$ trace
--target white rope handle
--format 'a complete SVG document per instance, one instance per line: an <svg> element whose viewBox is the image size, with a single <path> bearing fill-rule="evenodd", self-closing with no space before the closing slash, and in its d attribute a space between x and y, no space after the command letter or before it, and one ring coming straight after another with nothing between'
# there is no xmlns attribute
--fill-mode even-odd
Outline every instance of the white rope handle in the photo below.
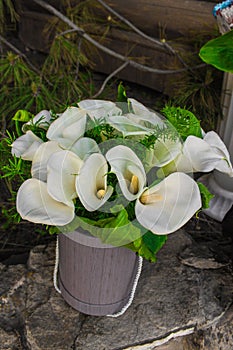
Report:
<svg viewBox="0 0 233 350"><path fill-rule="evenodd" d="M114 314L106 315L109 317L115 318L120 316L124 314L127 309L129 308L132 303L134 299L135 294L139 279L141 274L143 262L143 258L139 256L138 259L138 268L137 272L133 285L129 299L126 305L118 312Z"/></svg>
<svg viewBox="0 0 233 350"><path fill-rule="evenodd" d="M61 294L61 291L58 286L58 273L59 257L59 245L58 236L57 236L55 252L55 259L54 272L53 277L54 287L56 291L60 294Z"/></svg>
<svg viewBox="0 0 233 350"><path fill-rule="evenodd" d="M143 262L143 258L139 256L138 259L138 267L134 282L132 288L129 299L126 305L118 312L114 314L105 315L108 317L116 318L122 315L123 315L133 302L136 290L141 273L142 269ZM59 246L58 237L57 237L55 253L55 261L53 278L54 286L55 290L61 295L61 291L58 286L58 276L59 256Z"/></svg>

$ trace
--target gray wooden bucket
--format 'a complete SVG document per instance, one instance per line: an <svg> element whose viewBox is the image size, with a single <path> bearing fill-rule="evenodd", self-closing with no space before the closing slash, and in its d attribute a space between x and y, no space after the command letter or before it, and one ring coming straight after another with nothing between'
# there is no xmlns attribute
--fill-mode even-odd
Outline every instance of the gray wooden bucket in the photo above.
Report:
<svg viewBox="0 0 233 350"><path fill-rule="evenodd" d="M59 265L58 280L61 293L66 302L79 311L86 314L100 316L111 314L118 312L127 304L137 272L138 262L138 258L135 253L125 248L106 245L101 243L98 238L89 235L83 231L77 231L67 234L59 233Z"/></svg>

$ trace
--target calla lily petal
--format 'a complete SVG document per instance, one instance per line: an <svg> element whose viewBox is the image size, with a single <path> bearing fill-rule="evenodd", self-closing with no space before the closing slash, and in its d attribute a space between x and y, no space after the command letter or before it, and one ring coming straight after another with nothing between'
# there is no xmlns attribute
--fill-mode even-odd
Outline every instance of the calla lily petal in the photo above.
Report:
<svg viewBox="0 0 233 350"><path fill-rule="evenodd" d="M179 139L174 140L168 139L162 140L164 139L158 139L155 143L155 144L153 149L148 149L146 152L146 162L148 166L153 167L153 166L162 167L168 164L172 161L181 153L182 149L182 144Z"/></svg>
<svg viewBox="0 0 233 350"><path fill-rule="evenodd" d="M94 211L100 208L110 197L114 189L110 186L107 186L107 178L108 166L105 158L102 154L94 153L87 159L81 168L79 173L76 178L76 189L80 200L85 208L89 211Z"/></svg>
<svg viewBox="0 0 233 350"><path fill-rule="evenodd" d="M28 126L32 125L37 123L37 127L38 126L43 129L47 130L51 121L52 116L51 115L50 111L46 110L42 110L31 120L25 124L24 124L22 128L23 132L26 132L28 128Z"/></svg>
<svg viewBox="0 0 233 350"><path fill-rule="evenodd" d="M47 132L47 138L50 140L54 140L58 142L61 146L67 149L71 147L78 139L84 135L86 124L86 112L78 108L74 107L69 107L62 115L51 124Z"/></svg>
<svg viewBox="0 0 233 350"><path fill-rule="evenodd" d="M153 186L145 191L136 202L135 209L136 217L140 224L154 233L159 235L172 233L184 225L195 213L202 205L200 193L197 183L188 175L176 172L170 175L158 184Z"/></svg>
<svg viewBox="0 0 233 350"><path fill-rule="evenodd" d="M232 178L233 174L233 171L229 153L225 145L217 133L213 131L209 131L204 137L204 140L211 146L213 150L222 157L220 162L216 165L216 169L224 173L225 173L229 174Z"/></svg>
<svg viewBox="0 0 233 350"><path fill-rule="evenodd" d="M17 157L20 157L25 160L30 160L31 162L33 158L35 153L38 148L43 142L40 138L35 135L32 131L27 131L26 134L21 136L15 140L12 144L12 148L11 153Z"/></svg>
<svg viewBox="0 0 233 350"><path fill-rule="evenodd" d="M47 180L47 186L49 195L54 199L67 205L73 207L73 199L77 197L76 189L75 184L76 180L76 176L79 172L83 162L77 155L70 151L62 150L51 155L48 161L47 166L48 173Z"/></svg>
<svg viewBox="0 0 233 350"><path fill-rule="evenodd" d="M106 154L106 158L111 166L111 172L115 173L118 179L119 184L123 194L129 201L136 199L143 189L146 183L146 176L145 171L143 165L141 161L133 151L128 147L121 145L111 148Z"/></svg>
<svg viewBox="0 0 233 350"><path fill-rule="evenodd" d="M62 203L56 201L48 194L47 189L46 183L43 182L37 179L27 179L21 186L18 191L16 204L18 212L23 219L36 223L39 223L47 225L61 226L65 225L69 223L73 220L74 216L74 207L68 206Z"/></svg>
<svg viewBox="0 0 233 350"><path fill-rule="evenodd" d="M83 160L84 160L94 153L100 153L100 150L98 145L94 139L86 137L82 137L72 146L70 150L73 152Z"/></svg>
<svg viewBox="0 0 233 350"><path fill-rule="evenodd" d="M49 159L52 154L58 151L61 151L61 149L56 141L49 141L40 145L40 146L37 150L34 156L32 163L31 173L33 178L36 178L42 181L46 182L47 180L47 164Z"/></svg>
<svg viewBox="0 0 233 350"><path fill-rule="evenodd" d="M164 125L164 123L162 119L163 118L160 114L153 112L152 112L146 107L143 104L132 98L129 98L128 100L131 104L134 114L132 114L130 115L130 119L135 121L137 123L142 124L142 122L148 122L153 125L157 125L162 126Z"/></svg>
<svg viewBox="0 0 233 350"><path fill-rule="evenodd" d="M78 106L82 109L87 112L87 113L92 119L96 119L107 118L110 116L115 115L119 115L122 113L121 109L116 106L114 102L103 100L91 100L87 99L82 101L78 103Z"/></svg>
<svg viewBox="0 0 233 350"><path fill-rule="evenodd" d="M201 139L197 137L193 136L189 136L184 143L183 151L185 156L190 159L190 161L192 164L194 171L207 172L214 170L212 169L217 169L224 172L229 172L232 168L228 164L229 154L227 154L222 151L221 150L211 146L205 139Z"/></svg>
<svg viewBox="0 0 233 350"><path fill-rule="evenodd" d="M159 169L156 174L159 178L163 178L167 176L172 173L177 172L181 172L189 174L192 174L194 170L192 165L191 160L182 153L180 153L176 158L164 166Z"/></svg>
<svg viewBox="0 0 233 350"><path fill-rule="evenodd" d="M111 116L113 117L109 117L108 120L109 124L122 133L124 137L128 136L137 135L144 135L153 133L155 131L152 129L150 129L139 124L133 121L125 116Z"/></svg>

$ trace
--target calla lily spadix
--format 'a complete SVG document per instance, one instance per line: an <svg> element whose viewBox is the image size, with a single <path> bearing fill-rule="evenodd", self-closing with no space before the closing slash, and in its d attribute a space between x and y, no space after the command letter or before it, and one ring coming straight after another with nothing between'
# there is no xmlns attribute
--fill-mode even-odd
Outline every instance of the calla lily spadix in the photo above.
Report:
<svg viewBox="0 0 233 350"><path fill-rule="evenodd" d="M70 149L70 151L74 152L77 155L83 160L84 160L94 153L100 153L100 150L98 145L94 139L86 137L81 137L77 142L76 141Z"/></svg>
<svg viewBox="0 0 233 350"><path fill-rule="evenodd" d="M92 100L88 99L82 101L78 103L78 106L88 114L93 120L95 119L97 120L101 118L106 118L106 120L109 116L116 115L114 116L123 114L122 113L121 109L116 106L116 104L110 101L104 100Z"/></svg>
<svg viewBox="0 0 233 350"><path fill-rule="evenodd" d="M47 190L47 184L37 179L27 179L21 186L18 191L17 196L16 204L18 213L20 214L23 219L28 220L35 223L39 223L47 225L62 226L67 224L71 222L74 218L74 207L68 206L63 203L57 201L52 198L49 194Z"/></svg>
<svg viewBox="0 0 233 350"><path fill-rule="evenodd" d="M80 171L76 178L76 190L79 198L85 208L89 211L94 211L99 209L110 197L114 189L110 186L107 186L107 178L108 166L105 158L102 154L94 153L87 158L80 170Z"/></svg>
<svg viewBox="0 0 233 350"><path fill-rule="evenodd" d="M20 157L24 160L27 160L32 161L36 151L38 148L43 142L40 138L35 135L32 131L27 131L26 133L18 138L12 143L11 147L12 147L11 151L12 155L15 155L16 157Z"/></svg>
<svg viewBox="0 0 233 350"><path fill-rule="evenodd" d="M43 143L38 147L37 151L36 151L32 161L31 173L33 178L36 178L42 181L46 182L47 180L47 164L49 159L52 154L56 152L61 151L61 148L56 141L49 141L44 143Z"/></svg>
<svg viewBox="0 0 233 350"><path fill-rule="evenodd" d="M73 199L77 198L76 186L75 188L76 177L78 174L83 163L83 162L77 155L70 151L63 150L54 153L50 157L48 161L47 168L48 173L47 178L47 187L49 195L54 199L67 205L73 207Z"/></svg>
<svg viewBox="0 0 233 350"><path fill-rule="evenodd" d="M86 112L76 107L68 107L62 115L51 124L47 132L47 139L57 141L62 148L69 149L78 139L84 135L86 124Z"/></svg>
<svg viewBox="0 0 233 350"><path fill-rule="evenodd" d="M140 194L144 188L146 184L146 174L143 166L141 161L133 151L127 146L120 145L112 148L106 154L106 158L111 166L111 172L115 173L118 179L119 184L123 194L125 198L131 201L137 198Z"/></svg>
<svg viewBox="0 0 233 350"><path fill-rule="evenodd" d="M202 204L200 193L197 183L187 174L177 172L170 175L158 184L146 189L136 201L135 212L136 217L140 224L152 232L159 235L172 233L181 227L201 208Z"/></svg>

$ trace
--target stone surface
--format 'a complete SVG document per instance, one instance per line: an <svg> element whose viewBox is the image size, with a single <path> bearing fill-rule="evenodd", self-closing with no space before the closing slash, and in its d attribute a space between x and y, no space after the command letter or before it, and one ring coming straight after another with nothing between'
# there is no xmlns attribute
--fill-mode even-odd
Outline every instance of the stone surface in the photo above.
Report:
<svg viewBox="0 0 233 350"><path fill-rule="evenodd" d="M71 308L53 288L53 273L55 254L55 245L53 241L48 247L38 246L31 251L27 266L22 265L8 266L0 265L1 280L0 285L0 301L1 305L0 324L0 339L1 349L46 350L54 349L59 350L73 349L86 350L130 350L196 350L232 350L233 346L233 309L231 305L233 300L233 281L230 263L225 257L224 262L216 261L207 248L195 256L194 252L198 249L197 243L187 234L183 230L169 236L168 242L161 250L158 255L158 261L154 265L144 261L143 271L138 284L134 301L125 314L117 318L105 317L96 317L84 315Z"/></svg>
<svg viewBox="0 0 233 350"><path fill-rule="evenodd" d="M21 348L21 345L19 340L16 334L12 332L5 332L1 327L0 329L0 338L1 350L9 350L9 349L13 350L17 350Z"/></svg>

